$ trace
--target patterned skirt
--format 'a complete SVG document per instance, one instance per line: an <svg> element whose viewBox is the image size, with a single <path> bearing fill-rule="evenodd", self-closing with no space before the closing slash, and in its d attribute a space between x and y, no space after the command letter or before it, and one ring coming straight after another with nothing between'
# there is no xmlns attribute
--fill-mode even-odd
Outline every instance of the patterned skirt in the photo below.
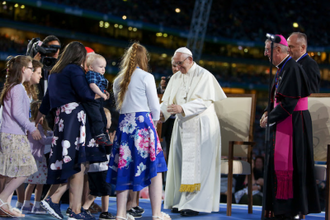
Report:
<svg viewBox="0 0 330 220"><path fill-rule="evenodd" d="M24 183L31 184L46 184L47 178L48 167L47 166L46 158L47 157L43 156L41 161L37 160L35 160L37 165L38 171L35 173L29 176L27 179Z"/></svg>
<svg viewBox="0 0 330 220"><path fill-rule="evenodd" d="M83 108L79 103L73 102L59 107L56 111L54 130L54 135L50 151L47 184L54 184L65 183L73 175L81 171L81 164L87 162L102 162L108 160L103 149L101 152L99 147L91 137L90 128Z"/></svg>
<svg viewBox="0 0 330 220"><path fill-rule="evenodd" d="M146 112L138 112L136 113L121 114L119 118L119 126L118 126L112 152L110 156L110 160L107 178L107 182L116 185L116 190L118 191L131 189L134 191L140 191L145 187L150 185L151 179L157 175L157 173L167 171L167 167L157 133L153 124L150 113Z"/></svg>
<svg viewBox="0 0 330 220"><path fill-rule="evenodd" d="M37 168L35 160L31 152L30 143L25 135L12 134L8 133L0 133L0 175L11 177L27 177L36 172L37 172Z"/></svg>

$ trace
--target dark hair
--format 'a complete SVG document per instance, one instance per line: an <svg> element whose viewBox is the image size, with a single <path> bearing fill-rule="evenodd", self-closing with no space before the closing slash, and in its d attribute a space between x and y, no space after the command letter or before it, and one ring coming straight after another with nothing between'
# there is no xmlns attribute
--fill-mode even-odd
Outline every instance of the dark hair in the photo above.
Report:
<svg viewBox="0 0 330 220"><path fill-rule="evenodd" d="M256 156L254 160L255 162L257 159L261 159L262 161L263 166L264 164L264 157L262 156Z"/></svg>
<svg viewBox="0 0 330 220"><path fill-rule="evenodd" d="M24 82L23 84L27 93L30 98L31 96L33 100L37 100L38 98L39 91L37 87L37 85L31 85L30 82ZM38 68L42 68L43 66L44 65L40 62L36 60L32 60L32 64L34 69L34 73L37 69Z"/></svg>
<svg viewBox="0 0 330 220"><path fill-rule="evenodd" d="M66 46L61 54L59 59L58 61L51 70L49 74L57 73L61 72L68 64L75 64L80 66L84 64L86 59L86 55L87 53L85 48L83 44L79 42L75 41L73 41Z"/></svg>
<svg viewBox="0 0 330 220"><path fill-rule="evenodd" d="M39 110L39 109L41 105L41 101L39 100L31 102L30 106L31 112L31 121L35 121L35 120L37 117ZM51 130L48 125L47 120L44 120L42 124L41 124L44 131L45 136L47 134L47 130Z"/></svg>
<svg viewBox="0 0 330 220"><path fill-rule="evenodd" d="M43 44L48 46L48 43L52 41L58 41L59 43L60 44L61 44L59 39L55 36L54 35L50 35L46 37L43 39Z"/></svg>
<svg viewBox="0 0 330 220"><path fill-rule="evenodd" d="M8 59L7 64L7 69L6 67L7 72L6 76L6 80L4 84L4 87L1 93L0 98L0 103L3 105L7 94L12 87L18 84L22 83L23 78L22 73L23 66L24 67L28 67L28 64L32 62L32 58L29 56L17 55L19 56L13 57L11 56L6 59Z"/></svg>

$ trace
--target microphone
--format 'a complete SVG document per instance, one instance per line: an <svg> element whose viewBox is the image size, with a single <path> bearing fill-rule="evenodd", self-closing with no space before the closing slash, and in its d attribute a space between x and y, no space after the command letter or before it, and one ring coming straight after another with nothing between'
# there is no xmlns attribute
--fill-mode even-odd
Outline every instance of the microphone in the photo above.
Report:
<svg viewBox="0 0 330 220"><path fill-rule="evenodd" d="M280 43L281 42L281 38L279 36L272 34L267 33L266 36L268 39L276 43Z"/></svg>

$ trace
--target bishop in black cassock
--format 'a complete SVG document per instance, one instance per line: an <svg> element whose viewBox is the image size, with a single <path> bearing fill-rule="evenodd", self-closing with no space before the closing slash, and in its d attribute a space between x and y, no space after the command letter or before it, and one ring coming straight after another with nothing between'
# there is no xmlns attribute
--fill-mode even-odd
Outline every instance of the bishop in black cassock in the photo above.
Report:
<svg viewBox="0 0 330 220"><path fill-rule="evenodd" d="M260 121L262 127L265 127L268 119L271 127L272 138L269 153L269 160L268 167L265 167L268 171L265 177L266 196L264 209L269 213L275 214L276 219L291 219L299 213L305 215L309 213L316 213L320 212L320 208L314 170L312 127L311 117L308 108L308 97L311 93L307 75L299 64L287 54L288 45L284 37L280 35L282 41L278 44L275 44L273 54L273 63L278 69L272 84L271 97L271 105L267 107L266 111ZM270 58L270 41L266 41L265 54Z"/></svg>

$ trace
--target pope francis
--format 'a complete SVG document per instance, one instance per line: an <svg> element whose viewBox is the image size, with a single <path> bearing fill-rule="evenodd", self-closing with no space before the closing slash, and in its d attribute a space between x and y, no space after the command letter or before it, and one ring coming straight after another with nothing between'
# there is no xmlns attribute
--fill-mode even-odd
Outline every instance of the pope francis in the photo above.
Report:
<svg viewBox="0 0 330 220"><path fill-rule="evenodd" d="M175 51L172 62L179 66L179 71L172 76L169 82L162 99L161 110L161 118L164 120L168 119L172 114L176 114L172 135L171 144L171 149L168 162L168 170L166 183L164 208L171 208L173 212L180 212L182 216L194 216L201 212L211 213L209 212L219 211L221 160L221 142L220 127L215 106L221 100L227 98L215 77L208 71L195 63L191 51L185 47L181 47Z"/></svg>

